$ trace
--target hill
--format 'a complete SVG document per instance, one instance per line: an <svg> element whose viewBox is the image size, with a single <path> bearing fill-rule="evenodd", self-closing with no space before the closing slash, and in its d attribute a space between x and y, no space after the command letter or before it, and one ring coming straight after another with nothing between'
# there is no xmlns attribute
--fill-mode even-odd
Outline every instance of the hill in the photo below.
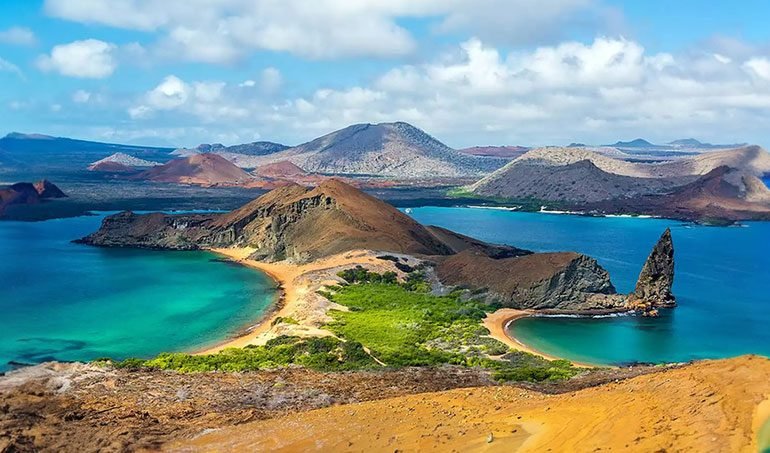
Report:
<svg viewBox="0 0 770 453"><path fill-rule="evenodd" d="M642 138L638 138L630 141L619 141L611 145L606 145L608 146L620 148L654 148L658 146Z"/></svg>
<svg viewBox="0 0 770 453"><path fill-rule="evenodd" d="M592 161L587 159L565 165L543 165L539 160L525 159L506 167L506 170L486 178L470 187L475 195L492 198L531 199L554 201L583 202L592 202L609 199L634 196L642 194L661 193L679 184L676 180L659 178L641 178L615 174L602 170Z"/></svg>
<svg viewBox="0 0 770 453"><path fill-rule="evenodd" d="M0 217L3 216L7 209L12 206L19 205L37 204L44 200L50 199L63 198L68 196L51 182L46 180L42 180L34 183L22 182L5 187L0 187Z"/></svg>
<svg viewBox="0 0 770 453"><path fill-rule="evenodd" d="M404 122L374 124L356 124L323 136L293 148L266 156L259 157L254 160L256 166L279 161L289 161L297 165L307 172L344 175L372 175L400 179L443 177L457 177L479 175L500 167L505 163L505 159L476 157L454 150L417 128Z"/></svg>
<svg viewBox="0 0 770 453"><path fill-rule="evenodd" d="M756 176L723 165L694 181L665 194L654 196L650 195L624 199L611 200L587 205L587 209L616 213L650 214L673 218L707 221L770 220L770 189Z"/></svg>
<svg viewBox="0 0 770 453"><path fill-rule="evenodd" d="M276 189L229 213L220 215L169 216L158 214L143 216L127 213L108 218L98 232L86 238L86 242L98 245L131 245L135 246L190 249L205 247L246 246L255 248L253 256L265 261L289 260L297 262L305 262L332 254L359 248L418 254L437 255L449 253L449 249L422 226L390 205L339 181L329 179L314 189L291 185ZM188 226L183 229L175 228L182 223Z"/></svg>
<svg viewBox="0 0 770 453"><path fill-rule="evenodd" d="M208 186L223 185L237 185L242 184L252 179L250 175L221 156L214 154L197 154L188 157L175 159L165 164L151 168L132 177L135 179L160 182Z"/></svg>
<svg viewBox="0 0 770 453"><path fill-rule="evenodd" d="M93 171L115 171L122 172L127 170L130 171L135 168L150 167L161 165L160 163L138 158L121 152L117 152L107 157L94 162L88 166L88 170Z"/></svg>
<svg viewBox="0 0 770 453"><path fill-rule="evenodd" d="M288 149L289 147L282 144L266 141L258 141L250 143L229 146L225 146L219 143L213 144L201 144L194 148L181 148L174 150L171 154L176 156L187 157L196 154L210 153L219 155L225 158L241 168L255 168L258 164L256 157L268 155Z"/></svg>

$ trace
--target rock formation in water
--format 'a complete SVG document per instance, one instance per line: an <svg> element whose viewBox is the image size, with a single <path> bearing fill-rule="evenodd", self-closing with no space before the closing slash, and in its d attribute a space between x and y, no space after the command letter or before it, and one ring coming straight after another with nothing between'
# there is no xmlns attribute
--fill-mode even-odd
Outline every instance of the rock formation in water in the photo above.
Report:
<svg viewBox="0 0 770 453"><path fill-rule="evenodd" d="M652 312L658 307L672 307L676 305L675 297L672 293L672 288L674 276L674 248L670 229L666 229L653 249L643 267L636 285L634 292L629 295L628 306L640 309L647 313L656 314Z"/></svg>
<svg viewBox="0 0 770 453"><path fill-rule="evenodd" d="M23 205L36 204L46 199L63 198L67 196L59 188L49 181L44 179L34 183L24 182L17 183L4 188L0 188L0 215L1 217L7 208L13 205Z"/></svg>

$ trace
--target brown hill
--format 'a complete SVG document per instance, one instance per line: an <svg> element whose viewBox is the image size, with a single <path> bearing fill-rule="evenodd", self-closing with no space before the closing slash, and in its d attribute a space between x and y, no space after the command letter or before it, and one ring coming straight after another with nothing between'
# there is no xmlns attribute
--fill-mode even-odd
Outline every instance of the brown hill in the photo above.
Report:
<svg viewBox="0 0 770 453"><path fill-rule="evenodd" d="M287 161L279 161L260 166L254 170L254 174L260 177L278 179L286 179L309 175L303 169L291 162Z"/></svg>
<svg viewBox="0 0 770 453"><path fill-rule="evenodd" d="M485 289L490 291L494 300L507 307L526 309L589 310L613 309L622 306L625 301L623 296L617 296L615 288L610 281L609 274L592 258L573 252L549 253L539 253L522 256L495 259L473 250L467 250L460 253L441 259L436 268L440 281L446 284L468 286L475 289Z"/></svg>
<svg viewBox="0 0 770 453"><path fill-rule="evenodd" d="M715 169L691 183L681 187L667 194L655 196L643 196L621 200L614 200L587 205L586 208L604 212L648 214L691 220L718 219L735 221L736 220L754 219L761 220L770 219L770 191L757 176L723 166Z"/></svg>
<svg viewBox="0 0 770 453"><path fill-rule="evenodd" d="M134 168L119 162L109 161L104 161L91 164L88 168L89 171L109 173L128 173L137 172Z"/></svg>
<svg viewBox="0 0 770 453"><path fill-rule="evenodd" d="M47 180L41 180L34 183L23 182L14 184L4 188L0 188L0 217L10 205L15 205L36 204L41 202L41 200L59 198L64 198L67 196L55 185Z"/></svg>
<svg viewBox="0 0 770 453"><path fill-rule="evenodd" d="M165 164L153 167L138 174L132 178L150 181L208 186L223 185L240 185L253 178L246 172L221 156L214 154L196 154L185 158L175 159Z"/></svg>
<svg viewBox="0 0 770 453"><path fill-rule="evenodd" d="M108 246L131 246L176 249L239 246L255 248L252 257L267 261L276 261L286 259L297 262L311 261L320 257L359 248L428 255L447 254L451 251L425 228L390 205L339 181L327 180L315 189L292 185L276 189L232 212L220 215L170 215L158 214L138 215L128 212L106 218L100 230L84 239L86 243Z"/></svg>
<svg viewBox="0 0 770 453"><path fill-rule="evenodd" d="M428 393L347 405L341 405L213 430L183 439L165 448L169 451L304 451L318 449L333 451L415 451L585 452L602 451L661 452L666 451L697 452L756 452L768 447L759 443L763 425L770 413L770 359L754 356L744 356L731 359L699 362L680 367L667 367L657 372L581 390L558 394L546 394L513 386L470 388Z"/></svg>

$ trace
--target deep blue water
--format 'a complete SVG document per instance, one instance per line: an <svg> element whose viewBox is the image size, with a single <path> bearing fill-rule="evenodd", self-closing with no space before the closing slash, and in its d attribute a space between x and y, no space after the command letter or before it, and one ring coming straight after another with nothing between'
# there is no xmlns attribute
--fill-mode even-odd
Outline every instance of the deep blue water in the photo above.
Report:
<svg viewBox="0 0 770 453"><path fill-rule="evenodd" d="M34 363L49 360L86 360L107 356L116 358L153 356L159 352L189 350L221 341L255 320L272 302L275 294L272 281L257 271L217 260L215 255L204 252L166 252L99 248L74 244L69 242L96 230L101 222L101 216L94 216L36 222L0 222L0 371L9 368L8 361Z"/></svg>
<svg viewBox="0 0 770 453"><path fill-rule="evenodd" d="M671 226L675 247L676 273L674 291L679 303L677 308L663 311L659 318L628 317L595 319L555 318L527 318L514 323L515 336L539 350L578 361L609 364L636 362L657 362L726 357L749 353L770 355L770 222L751 222L742 227L702 227L664 219L604 218L512 212L486 209L425 207L413 209L411 215L422 223L440 225L487 241L509 244L537 251L573 250L593 256L610 272L613 282L620 292L631 292L646 257L664 229Z"/></svg>

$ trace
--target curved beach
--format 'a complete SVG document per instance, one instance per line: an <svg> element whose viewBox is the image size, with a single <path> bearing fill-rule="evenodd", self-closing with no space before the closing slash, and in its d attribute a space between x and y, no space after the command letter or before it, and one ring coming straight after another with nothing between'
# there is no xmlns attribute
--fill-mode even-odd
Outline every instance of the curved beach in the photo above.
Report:
<svg viewBox="0 0 770 453"><path fill-rule="evenodd" d="M515 321L535 314L534 310L523 310L508 308L503 308L487 315L483 322L484 325L490 332L489 336L507 345L513 349L542 357L549 360L565 359L547 354L531 347L522 342L514 336L509 333L509 328ZM577 362L571 361L574 366L583 368L604 367L608 367L605 365L593 364L582 362Z"/></svg>

